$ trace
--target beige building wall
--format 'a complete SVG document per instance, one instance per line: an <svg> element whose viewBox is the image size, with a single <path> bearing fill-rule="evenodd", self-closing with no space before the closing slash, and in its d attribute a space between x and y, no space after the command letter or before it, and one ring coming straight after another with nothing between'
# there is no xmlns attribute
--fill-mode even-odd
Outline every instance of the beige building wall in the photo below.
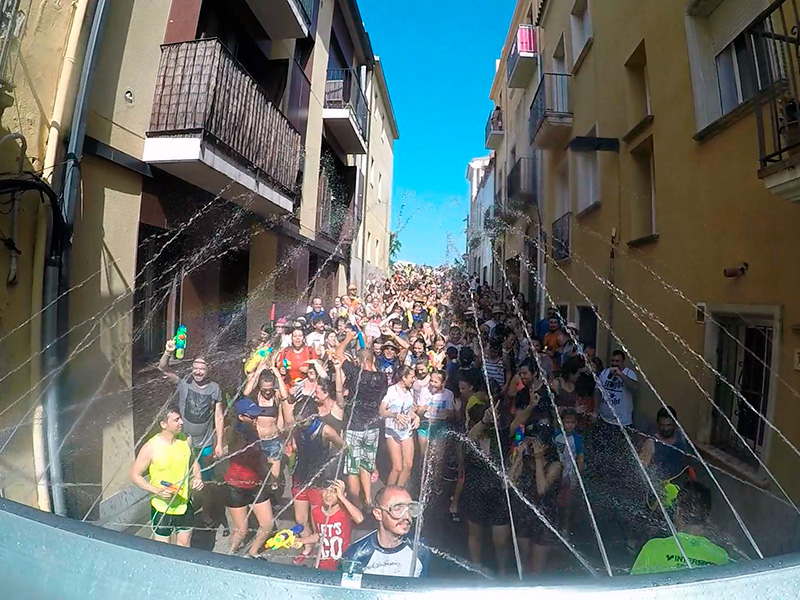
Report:
<svg viewBox="0 0 800 600"><path fill-rule="evenodd" d="M41 320L38 316L31 319L32 307L41 296L41 281L33 283L37 220L40 213L45 219L50 210L47 205L42 205L39 194L20 194L19 234L16 244L20 251L16 284L7 284L11 257L4 248L0 253L0 358L0 375L3 379L0 397L0 428L3 432L1 445L8 443L0 456L0 488L9 499L32 504L36 502L32 439L32 419L43 392L38 383L42 377L39 356L31 356L40 350ZM0 122L0 137L10 133L22 133L28 142L24 170L41 171L61 68L60 59L63 55L75 8L74 3L56 3L34 0L23 10L25 25L20 39L12 43L8 69L13 89L0 94L0 103L4 108ZM0 147L0 171L10 173L18 170L19 142L11 141ZM11 215L1 214L0 227L8 235L11 230ZM43 175L50 178L52 172Z"/></svg>
<svg viewBox="0 0 800 600"><path fill-rule="evenodd" d="M353 268L356 279L360 281L362 262L365 257L367 265L367 277L371 274L378 276L388 271L391 221L394 160L394 144L399 135L382 65L377 58L368 90L368 101L370 106L369 149L365 171L366 203L366 215L361 225L353 252ZM366 233L367 239L362 238Z"/></svg>
<svg viewBox="0 0 800 600"><path fill-rule="evenodd" d="M758 151L754 114L745 104L735 119L722 119L703 131L695 111L685 3L588 0L592 39L582 51L576 42L571 2L547 2L541 23L546 35L542 56L545 72L554 68L553 53L563 34L571 77L570 94L575 121L570 137L592 135L619 140L619 152L598 152L599 192L596 203L588 207L582 199L584 153L554 150L543 151L542 210L545 229L549 230L565 196L572 212L571 259L548 265L547 284L557 303L569 304L569 319L576 318L576 306L593 304L618 333L664 400L675 407L687 431L715 458L749 479L767 486L764 472L737 463L711 445L712 408L706 395L714 396L714 375L651 319L634 316L586 267L610 279L636 302L658 317L696 353L704 356L716 367L716 328L708 319L701 324L692 305L661 285L660 276L693 301L706 303L708 313L768 317L773 327L773 356L767 414L795 444L800 443L800 421L794 389L800 388L800 373L793 367L794 352L800 341L793 325L800 322L800 273L786 266L786 258L798 255L798 207L768 192L757 175ZM795 473L799 458L767 428L761 453L768 467L797 500L800 489ZM636 398L639 420L652 419L660 403L644 381ZM745 276L735 279L723 278L723 268L739 266L744 261L751 265ZM600 329L598 352L606 361L608 348L618 346ZM641 157L652 157L651 186L642 184L648 161ZM681 367L664 351L659 340L678 357ZM690 380L689 373L703 384L703 392ZM569 284L570 277L589 300ZM566 195L561 182L567 173ZM642 102L644 92L650 109Z"/></svg>

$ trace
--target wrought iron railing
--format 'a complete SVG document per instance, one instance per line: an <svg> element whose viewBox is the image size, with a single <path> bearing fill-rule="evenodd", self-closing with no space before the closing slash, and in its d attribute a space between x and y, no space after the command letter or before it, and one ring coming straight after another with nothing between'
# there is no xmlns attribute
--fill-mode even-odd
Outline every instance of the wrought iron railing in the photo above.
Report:
<svg viewBox="0 0 800 600"><path fill-rule="evenodd" d="M740 78L754 91L749 94L755 96L755 107L758 135L760 164L763 169L793 157L800 163L800 0L777 0L748 28L744 41L746 45L746 61L739 60Z"/></svg>
<svg viewBox="0 0 800 600"><path fill-rule="evenodd" d="M536 53L536 41L535 26L527 24L520 25L509 52L507 63L507 77L510 79L522 54L523 55L528 55Z"/></svg>
<svg viewBox="0 0 800 600"><path fill-rule="evenodd" d="M537 194L536 167L536 163L534 158L527 157L520 158L510 172L507 178L507 189L510 208L521 208L528 201L536 198Z"/></svg>
<svg viewBox="0 0 800 600"><path fill-rule="evenodd" d="M545 73L541 80L531 106L530 131L531 143L537 134L544 120L550 115L567 116L572 114L569 92L570 74L552 73Z"/></svg>
<svg viewBox="0 0 800 600"><path fill-rule="evenodd" d="M559 218L554 221L552 227L552 256L554 260L563 260L570 257L570 246L571 212L567 212Z"/></svg>
<svg viewBox="0 0 800 600"><path fill-rule="evenodd" d="M504 132L504 127L503 112L501 108L495 108L490 114L486 126L486 139L488 139L491 133Z"/></svg>
<svg viewBox="0 0 800 600"><path fill-rule="evenodd" d="M362 137L366 140L368 116L369 112L366 98L361 87L358 71L351 69L328 69L325 93L325 108L350 108Z"/></svg>
<svg viewBox="0 0 800 600"><path fill-rule="evenodd" d="M297 184L303 150L300 134L269 98L267 94L217 39L204 39L161 46L162 53L156 85L148 135L152 137L200 133L292 198L298 197Z"/></svg>

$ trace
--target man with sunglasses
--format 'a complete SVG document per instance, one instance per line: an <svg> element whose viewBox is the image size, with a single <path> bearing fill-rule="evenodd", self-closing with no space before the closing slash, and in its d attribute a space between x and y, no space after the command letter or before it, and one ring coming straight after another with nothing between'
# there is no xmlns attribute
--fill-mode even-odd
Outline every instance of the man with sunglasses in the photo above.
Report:
<svg viewBox="0 0 800 600"><path fill-rule="evenodd" d="M418 517L421 511L420 504L412 500L410 495L404 488L394 485L388 485L377 492L374 502L373 515L378 524L378 529L353 543L343 556L343 569L350 563L357 563L362 573L392 576L412 577L427 577L430 556L427 550L420 544L415 555L413 538L408 537L413 519Z"/></svg>

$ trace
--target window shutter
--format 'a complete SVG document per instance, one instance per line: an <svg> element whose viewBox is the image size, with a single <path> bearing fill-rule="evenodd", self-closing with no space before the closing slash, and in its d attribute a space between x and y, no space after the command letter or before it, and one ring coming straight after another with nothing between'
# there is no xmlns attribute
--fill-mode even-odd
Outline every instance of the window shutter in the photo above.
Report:
<svg viewBox="0 0 800 600"><path fill-rule="evenodd" d="M708 29L716 56L753 22L771 3L767 0L724 0L720 5L708 18Z"/></svg>

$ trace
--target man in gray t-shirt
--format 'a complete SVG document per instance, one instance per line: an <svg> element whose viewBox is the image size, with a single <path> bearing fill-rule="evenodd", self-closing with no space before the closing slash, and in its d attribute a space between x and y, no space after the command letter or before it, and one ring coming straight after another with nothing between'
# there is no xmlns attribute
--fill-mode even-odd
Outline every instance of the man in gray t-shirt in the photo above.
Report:
<svg viewBox="0 0 800 600"><path fill-rule="evenodd" d="M184 432L192 438L194 448L198 452L201 463L213 453L214 457L219 458L223 457L223 438L224 418L220 386L208 378L208 366L205 359L199 357L193 360L191 376L184 380L170 369L169 360L175 349L175 340L168 340L158 367L177 388L179 407L184 423Z"/></svg>

